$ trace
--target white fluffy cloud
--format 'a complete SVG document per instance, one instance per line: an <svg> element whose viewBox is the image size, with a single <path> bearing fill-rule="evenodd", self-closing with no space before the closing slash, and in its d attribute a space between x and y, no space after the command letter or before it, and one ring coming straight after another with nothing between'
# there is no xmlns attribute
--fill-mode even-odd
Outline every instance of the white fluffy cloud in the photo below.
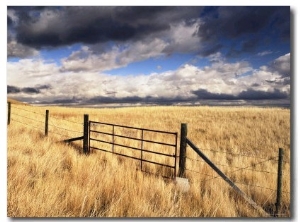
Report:
<svg viewBox="0 0 300 222"><path fill-rule="evenodd" d="M147 75L118 76L89 71L80 73L81 72L67 71L61 72L61 67L53 63L47 63L41 60L36 60L24 59L17 62L9 62L7 66L8 85L19 87L34 87L38 85L50 85L51 87L33 96L35 100L51 102L55 100L77 98L87 100L98 97L119 98L137 97L142 98L150 97L155 98L162 98L175 99L173 98L192 99L197 96L192 92L200 89L215 94L224 94L236 96L243 91L252 90L257 90L267 92L271 92L277 89L284 92L289 92L289 84L275 84L277 79L281 78L280 72L273 71L268 67L262 67L258 70L254 70L251 65L245 62L227 63L222 60L211 65L201 68L191 65L185 65L176 70L159 73L154 73ZM276 61L287 61L286 55L275 60ZM80 58L75 52L72 56L75 58ZM280 65L279 70L284 69L286 65ZM85 50L89 53L89 49L87 47ZM17 94L14 96L21 96Z"/></svg>
<svg viewBox="0 0 300 222"><path fill-rule="evenodd" d="M67 58L62 59L62 69L66 71L104 71L127 66L130 63L148 59L154 57L163 55L162 50L166 47L167 43L157 38L150 41L145 42L139 41L129 45L114 46L110 50L102 52L95 52L92 47L83 46L80 50L74 52Z"/></svg>
<svg viewBox="0 0 300 222"><path fill-rule="evenodd" d="M56 76L59 72L59 67L54 63L47 63L47 62L40 59L22 59L17 62L8 62L7 65L7 81L8 85L14 85L20 87L25 87L29 85L36 84L42 84L46 81L50 82L52 78Z"/></svg>
<svg viewBox="0 0 300 222"><path fill-rule="evenodd" d="M65 58L61 60L62 66L62 70L67 71L72 71L76 72L85 71L83 72L90 71L98 71L96 70L103 71L108 70L120 67L116 62L117 57L119 53L118 47L114 47L111 51L102 53L100 54L95 54L89 49L91 48L84 46L86 47L83 47L79 50L74 52L67 58Z"/></svg>

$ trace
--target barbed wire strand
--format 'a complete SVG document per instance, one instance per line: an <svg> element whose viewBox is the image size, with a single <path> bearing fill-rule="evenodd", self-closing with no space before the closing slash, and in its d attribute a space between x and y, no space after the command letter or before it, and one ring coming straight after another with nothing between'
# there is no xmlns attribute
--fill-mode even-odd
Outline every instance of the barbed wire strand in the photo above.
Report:
<svg viewBox="0 0 300 222"><path fill-rule="evenodd" d="M242 167L234 166L227 165L222 163L214 162L214 164L220 166L233 168L242 169ZM265 173L269 173L272 174L277 175L277 173L273 172L266 171L253 169L246 169L244 170L249 170L257 172ZM202 162L204 163L203 161L199 160L197 160L186 157L188 159L192 161Z"/></svg>
<svg viewBox="0 0 300 222"><path fill-rule="evenodd" d="M259 185L249 184L244 183L237 181L233 181L234 183L243 185L248 186L255 187L259 188L266 189L273 191L276 191L276 189L269 188L260 186Z"/></svg>
<svg viewBox="0 0 300 222"><path fill-rule="evenodd" d="M31 125L20 121L13 118L11 119L14 121L20 123L26 126L27 126L32 129L36 129L39 130L44 131L44 128L35 127ZM59 133L52 131L47 132L50 133L50 132L61 136L62 137L70 137L70 135L67 135Z"/></svg>
<svg viewBox="0 0 300 222"><path fill-rule="evenodd" d="M233 166L227 165L223 163L214 162L215 165L218 165L228 167L236 168L240 169L243 167ZM185 157L188 159L192 161L203 162L204 163L202 159L194 159L189 157ZM267 172L270 173L276 174L278 173L271 172ZM266 160L270 160L268 159L263 159ZM259 172L261 172L260 170Z"/></svg>
<svg viewBox="0 0 300 222"><path fill-rule="evenodd" d="M58 119L58 118L51 116L51 118L50 117L49 119L51 123L48 125L53 126L54 126L54 127L68 131L79 133L83 133L83 131L77 131L66 129L62 127L60 127L54 124L52 120L51 119L52 118L57 119ZM62 119L59 120L69 121L67 122L77 123L75 122ZM78 122L77 124L79 124Z"/></svg>
<svg viewBox="0 0 300 222"><path fill-rule="evenodd" d="M31 118L21 115L14 113L11 114L14 115L24 118L34 121L44 123L44 121L42 121ZM54 124L48 124L49 126L53 126L67 131L79 133L84 133L81 131L70 130L62 127L55 126ZM16 119L11 118L13 119L13 120L26 125L30 126L30 124L25 123L19 120L19 121ZM45 130L38 127L35 127L39 129L43 130ZM58 134L57 132L56 134Z"/></svg>
<svg viewBox="0 0 300 222"><path fill-rule="evenodd" d="M209 149L203 149L205 148L201 149L202 150L210 151L212 152L221 153L230 154L236 156L241 156L255 158L264 160L268 160L265 158L259 157L256 155L249 155L238 153L234 153L230 152L220 151Z"/></svg>
<svg viewBox="0 0 300 222"><path fill-rule="evenodd" d="M83 123L79 123L74 121L64 119L53 116L50 117L56 119L69 122L81 125L83 125ZM37 114L44 116L45 116L45 113L40 113L33 111L29 111L31 110L24 109L17 107L14 106L14 108L25 111Z"/></svg>
<svg viewBox="0 0 300 222"><path fill-rule="evenodd" d="M35 127L25 123L12 118L13 121L20 123L24 125L28 126L33 129L38 129L43 131L44 129L37 127Z"/></svg>
<svg viewBox="0 0 300 222"><path fill-rule="evenodd" d="M53 124L48 124L49 126L53 126L57 128L72 132L81 133L83 133L83 131L79 131L71 130L61 127L59 127ZM17 114L14 113L13 115L16 115L27 119L31 119L30 120L44 123L44 121L37 120L24 116Z"/></svg>
<svg viewBox="0 0 300 222"><path fill-rule="evenodd" d="M277 191L277 190L270 188L257 185L249 184L244 183L236 181L233 181L233 183L235 183L247 186L255 187L265 189L271 190L273 191ZM185 169L188 171L192 171L190 172L196 173L202 175L208 176L212 178L210 179L223 179L219 176L215 176L207 174L201 173L200 172L189 169ZM209 180L202 180L199 182L204 182ZM286 191L282 191L282 192L289 193L291 192Z"/></svg>
<svg viewBox="0 0 300 222"><path fill-rule="evenodd" d="M83 123L79 123L74 121L64 119L53 116L50 117L58 120L60 120L65 121L77 124L81 125L85 125Z"/></svg>
<svg viewBox="0 0 300 222"><path fill-rule="evenodd" d="M231 173L246 169L250 167L254 167L252 166L253 165L242 168L238 169L239 170L230 171L227 173ZM272 160L270 159L275 159L273 158L275 157L271 158L268 160L266 160L256 163L255 166L263 163ZM218 177L219 177L221 176L216 176L216 177L203 181L203 182L214 179Z"/></svg>
<svg viewBox="0 0 300 222"><path fill-rule="evenodd" d="M71 130L61 127L51 124L49 124L47 125L53 126L57 128L62 129L67 131L79 133L83 133L83 131L79 131Z"/></svg>
<svg viewBox="0 0 300 222"><path fill-rule="evenodd" d="M243 185L248 186L255 187L263 189L267 189L269 190L276 191L276 190L269 188L256 185L251 184L247 184L235 181L231 181L234 183ZM214 177L214 179L223 179L219 176L214 176L210 175L197 172L194 172L202 175L210 176L208 177ZM202 180L199 182L205 182L209 180L207 180ZM187 168L186 170L188 170ZM282 192L284 192L283 190Z"/></svg>
<svg viewBox="0 0 300 222"><path fill-rule="evenodd" d="M270 190L274 191L278 191L275 189L269 188L260 186L258 185L250 184L246 184L238 181L234 181L234 183L240 184L248 186L256 187ZM290 194L290 192L286 191L281 190L283 191L282 192Z"/></svg>
<svg viewBox="0 0 300 222"><path fill-rule="evenodd" d="M62 137L72 137L69 135L67 135L59 133L53 131L49 131L49 133L53 133L61 136ZM74 137L74 135L71 136Z"/></svg>
<svg viewBox="0 0 300 222"><path fill-rule="evenodd" d="M79 133L83 133L83 131L79 131L71 130L61 127L57 126L53 124L47 124L50 126L54 126L54 127L62 129L67 131ZM13 113L11 114L16 115L27 119L31 119L30 120L44 123L44 121L42 121L34 119L24 116L17 114Z"/></svg>
<svg viewBox="0 0 300 222"><path fill-rule="evenodd" d="M37 113L39 112L32 111L25 109L20 108L15 106L12 107L14 108L25 111L33 113L40 115L43 115L44 117L45 113L41 114L43 113Z"/></svg>
<svg viewBox="0 0 300 222"><path fill-rule="evenodd" d="M271 197L275 195L276 191L277 190L273 190L273 192L271 192L271 193L268 197L267 199L266 197L266 199L262 205L265 206L266 205L269 200L270 202Z"/></svg>
<svg viewBox="0 0 300 222"><path fill-rule="evenodd" d="M10 113L13 115L19 116L24 118L29 119L33 121L40 122L44 123L44 121L42 121L31 118L24 116L14 113Z"/></svg>
<svg viewBox="0 0 300 222"><path fill-rule="evenodd" d="M185 169L194 173L199 173L197 174L208 176L212 178L221 179L223 179L219 176L215 176L207 174L201 173L197 171L189 170L191 169ZM248 186L252 186L262 188L271 190L276 191L276 190L270 188L262 187L257 185L247 184L235 181L232 182ZM199 182L207 181L209 180L202 180Z"/></svg>

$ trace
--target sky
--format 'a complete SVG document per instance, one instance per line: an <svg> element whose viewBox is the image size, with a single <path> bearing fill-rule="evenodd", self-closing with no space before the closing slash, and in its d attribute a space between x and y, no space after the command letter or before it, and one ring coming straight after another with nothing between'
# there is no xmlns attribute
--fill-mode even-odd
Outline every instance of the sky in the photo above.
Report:
<svg viewBox="0 0 300 222"><path fill-rule="evenodd" d="M124 105L206 105L272 105L289 106L291 95L290 89L291 77L290 71L291 37L291 10L289 6L155 6L41 6L7 6L7 96L25 102L33 104L75 105L82 106L97 106L113 104Z"/></svg>

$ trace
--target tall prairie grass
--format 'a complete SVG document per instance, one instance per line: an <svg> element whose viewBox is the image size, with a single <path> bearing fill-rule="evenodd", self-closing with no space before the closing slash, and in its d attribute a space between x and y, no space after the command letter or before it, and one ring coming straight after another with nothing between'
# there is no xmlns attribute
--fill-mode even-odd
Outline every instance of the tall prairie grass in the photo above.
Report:
<svg viewBox="0 0 300 222"><path fill-rule="evenodd" d="M190 183L190 190L186 193L172 180L139 171L140 162L99 151L93 151L89 156L82 154L82 140L68 144L60 142L65 139L81 136L83 128L83 114L89 114L90 120L129 126L176 132L180 132L181 123L188 124L188 138L195 144L233 181L251 198L268 212L273 213L275 209L276 195L278 147L284 149L282 200L279 217L290 217L290 110L279 108L235 107L155 107L103 108L36 107L12 104L11 124L8 128L7 204L7 216L12 217L260 217L259 213L240 196L189 148L187 149L186 176ZM46 108L50 111L49 132L48 137L44 137L44 121ZM150 164L146 168L159 172L169 173ZM134 141L124 141L129 145L135 146ZM173 161L155 157L157 161ZM129 152L123 150L119 148L119 152ZM161 140L165 138L155 138Z"/></svg>

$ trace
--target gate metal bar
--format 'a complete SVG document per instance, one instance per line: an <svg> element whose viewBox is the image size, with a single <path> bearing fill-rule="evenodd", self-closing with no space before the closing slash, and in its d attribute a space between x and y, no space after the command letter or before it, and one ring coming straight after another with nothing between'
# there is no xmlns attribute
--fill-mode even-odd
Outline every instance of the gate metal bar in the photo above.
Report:
<svg viewBox="0 0 300 222"><path fill-rule="evenodd" d="M174 169L174 177L176 177L177 163L176 164L177 152L177 144L178 132L171 132L158 130L148 129L136 127L126 126L115 124L100 122L93 121L89 121L89 126L90 124L89 130L90 134L89 141L94 141L113 145L112 146L112 151L106 150L99 147L93 146L89 143L91 149L94 149L106 152L111 153L141 161L141 171L143 166L143 162L145 162L162 166L172 168ZM174 143L168 143L157 141L145 139L144 140L145 132L151 132L163 134L173 135L175 140ZM174 158L174 165L170 165L144 159L143 158L143 152L151 153L157 155L165 156ZM157 144L165 146L172 147L175 149L175 154L169 154L156 151L146 150L144 147L144 143L150 143ZM116 130L114 129L117 127L141 131L141 138L132 137L119 134L115 134ZM115 152L115 146L118 146L135 150L141 150L140 158L128 155ZM122 143L116 143L115 140L116 137L128 139L138 141L142 142L141 143L139 148L131 146L120 144ZM92 125L104 125L112 127L112 133L96 130L91 128ZM103 140L101 139L93 138L91 133L112 136L112 142Z"/></svg>

